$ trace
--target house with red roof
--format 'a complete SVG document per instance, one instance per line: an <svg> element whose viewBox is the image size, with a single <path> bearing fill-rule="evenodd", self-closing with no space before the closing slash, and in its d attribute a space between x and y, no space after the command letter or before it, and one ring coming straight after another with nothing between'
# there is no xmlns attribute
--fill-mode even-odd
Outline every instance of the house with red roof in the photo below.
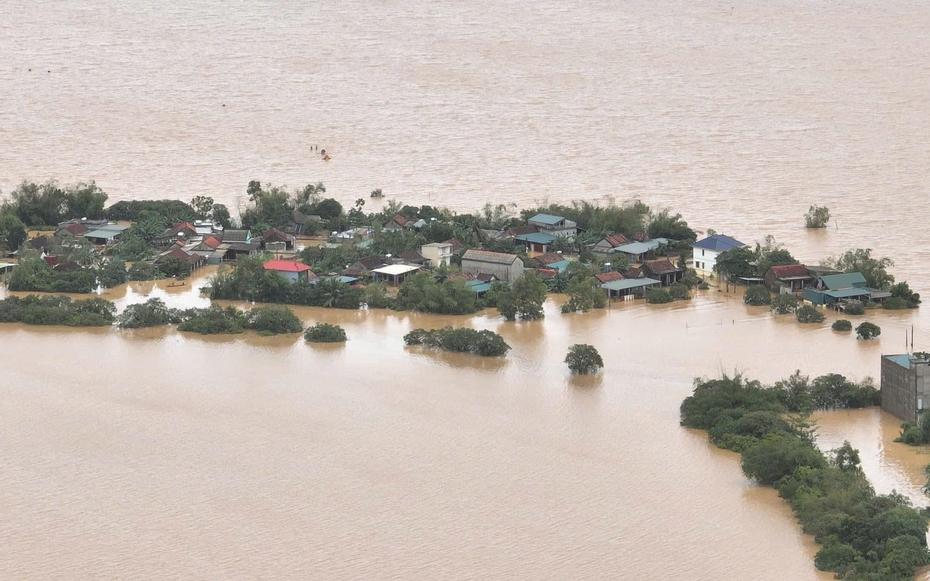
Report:
<svg viewBox="0 0 930 581"><path fill-rule="evenodd" d="M641 265L641 270L645 277L660 281L663 286L669 286L681 280L684 275L684 270L671 262L667 257L663 259L646 261Z"/></svg>
<svg viewBox="0 0 930 581"><path fill-rule="evenodd" d="M619 280L623 280L624 277L619 272L613 271L609 271L602 273L596 274L595 277L601 284L605 284L611 282Z"/></svg>
<svg viewBox="0 0 930 581"><path fill-rule="evenodd" d="M616 235L607 236L591 246L589 248L596 256L605 260L609 258L616 252L615 249L631 242L627 237L622 234L614 234Z"/></svg>
<svg viewBox="0 0 930 581"><path fill-rule="evenodd" d="M272 271L276 272L293 284L301 280L307 280L311 281L317 278L316 274L312 272L311 267L305 264L292 260L286 260L276 259L264 263L264 269L267 271Z"/></svg>
<svg viewBox="0 0 930 581"><path fill-rule="evenodd" d="M764 285L770 290L774 292L778 292L778 287L784 287L790 292L794 293L799 292L807 287L813 286L815 278L805 265L801 264L796 264L792 265L783 265L770 267L763 277Z"/></svg>

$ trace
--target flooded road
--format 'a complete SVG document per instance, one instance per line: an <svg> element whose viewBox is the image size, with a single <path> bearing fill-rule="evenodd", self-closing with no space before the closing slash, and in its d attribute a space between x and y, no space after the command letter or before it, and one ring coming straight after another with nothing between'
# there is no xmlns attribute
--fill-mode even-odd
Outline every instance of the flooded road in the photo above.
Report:
<svg viewBox="0 0 930 581"><path fill-rule="evenodd" d="M69 330L0 325L0 579L520 579L827 580L813 569L814 547L773 492L748 485L733 454L710 448L704 435L679 428L678 407L696 376L736 370L769 382L794 371L878 377L880 354L904 350L904 333L914 324L917 350L930 345L930 311L868 315L884 329L880 340L866 343L743 306L738 297L710 290L683 306L626 305L586 315L562 316L551 301L543 323L505 323L492 313L471 318L297 309L304 321L343 324L351 340L344 346L308 346L296 337L195 338L170 331ZM114 200L209 195L236 210L251 179L294 186L320 181L345 204L381 187L388 198L470 212L483 204L639 197L652 206L672 206L697 228L714 228L750 243L772 233L802 260L813 262L851 247L868 247L897 261L892 271L925 296L930 288L928 212L930 14L920 2L821 4L791 0L770 3L436 2L175 2L91 0L77 4L7 0L0 9L0 186L6 194L22 179L96 180ZM866 473L881 493L895 489L922 503L924 453L892 443L898 422L874 410L821 414L820 444L830 449L848 438L861 449ZM467 324L500 332L515 349L502 362L406 349L401 338L411 327ZM195 288L138 282L104 295L122 306L158 295L174 306L204 306ZM561 362L570 343L595 344L608 365L597 379L573 380ZM803 230L801 217L812 202L829 206L836 220L827 231ZM332 151L329 163L308 151L313 144Z"/></svg>

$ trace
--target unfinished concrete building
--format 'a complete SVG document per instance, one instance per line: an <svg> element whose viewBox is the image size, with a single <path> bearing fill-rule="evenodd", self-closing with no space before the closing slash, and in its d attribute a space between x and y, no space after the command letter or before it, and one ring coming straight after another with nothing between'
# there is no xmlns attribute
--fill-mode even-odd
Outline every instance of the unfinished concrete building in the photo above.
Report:
<svg viewBox="0 0 930 581"><path fill-rule="evenodd" d="M881 406L883 410L903 420L916 420L926 405L930 405L930 358L924 353L917 354L883 355L881 362Z"/></svg>

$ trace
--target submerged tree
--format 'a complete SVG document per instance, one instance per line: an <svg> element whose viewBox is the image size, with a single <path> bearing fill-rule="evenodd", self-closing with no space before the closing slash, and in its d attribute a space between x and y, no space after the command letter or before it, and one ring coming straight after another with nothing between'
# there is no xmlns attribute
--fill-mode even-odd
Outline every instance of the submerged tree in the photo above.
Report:
<svg viewBox="0 0 930 581"><path fill-rule="evenodd" d="M602 358L598 352L593 346L586 344L574 344L570 348L566 356L565 361L573 374L590 374L595 373L603 367L604 363Z"/></svg>
<svg viewBox="0 0 930 581"><path fill-rule="evenodd" d="M805 226L808 228L825 228L831 217L829 209L825 206L811 205L805 216Z"/></svg>

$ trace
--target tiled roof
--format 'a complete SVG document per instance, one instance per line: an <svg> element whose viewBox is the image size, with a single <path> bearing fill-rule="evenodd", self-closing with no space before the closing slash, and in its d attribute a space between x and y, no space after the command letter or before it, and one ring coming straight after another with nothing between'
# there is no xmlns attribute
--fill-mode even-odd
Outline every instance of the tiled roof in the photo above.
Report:
<svg viewBox="0 0 930 581"><path fill-rule="evenodd" d="M648 235L644 232L635 232L630 237L632 241L645 242L649 240Z"/></svg>
<svg viewBox="0 0 930 581"><path fill-rule="evenodd" d="M470 260L479 262L483 262L499 264L513 264L518 258L516 255L512 254L478 250L468 250L463 256L463 260Z"/></svg>
<svg viewBox="0 0 930 581"><path fill-rule="evenodd" d="M492 274L488 273L478 273L476 277L476 279L480 281L489 282L493 280L496 280L496 276Z"/></svg>
<svg viewBox="0 0 930 581"><path fill-rule="evenodd" d="M263 234L263 238L265 242L285 242L294 241L294 236L286 234L276 228L272 228Z"/></svg>
<svg viewBox="0 0 930 581"><path fill-rule="evenodd" d="M203 240L203 244L215 250L221 243L216 237L212 236L208 236Z"/></svg>
<svg viewBox="0 0 930 581"><path fill-rule="evenodd" d="M623 278L627 279L634 278L642 278L644 275L641 267L634 267L629 269L623 273Z"/></svg>
<svg viewBox="0 0 930 581"><path fill-rule="evenodd" d="M771 270L776 279L800 278L811 277L811 275L806 266L801 264L794 265L786 265L772 266Z"/></svg>
<svg viewBox="0 0 930 581"><path fill-rule="evenodd" d="M464 249L464 244L458 240L453 238L445 241L445 243L451 244L453 252L457 252Z"/></svg>
<svg viewBox="0 0 930 581"><path fill-rule="evenodd" d="M608 236L604 239L613 247L621 246L630 242L631 241L622 234L615 234L617 235Z"/></svg>
<svg viewBox="0 0 930 581"><path fill-rule="evenodd" d="M643 263L644 270L647 270L653 274L663 274L677 272L681 270L678 267L672 263L667 259L661 259L659 260L647 261Z"/></svg>
<svg viewBox="0 0 930 581"><path fill-rule="evenodd" d="M546 253L532 259L538 264L543 266L564 260L564 258L562 255L555 253Z"/></svg>
<svg viewBox="0 0 930 581"><path fill-rule="evenodd" d="M360 259L356 261L369 271L382 266L386 264L383 258L379 256L369 256Z"/></svg>
<svg viewBox="0 0 930 581"><path fill-rule="evenodd" d="M528 225L524 225L511 228L506 232L512 236L516 236L529 234L538 232L538 228L536 226Z"/></svg>
<svg viewBox="0 0 930 581"><path fill-rule="evenodd" d="M273 270L283 272L303 272L312 270L310 266L291 260L270 260L264 264L264 270Z"/></svg>
<svg viewBox="0 0 930 581"><path fill-rule="evenodd" d="M617 280L621 280L624 278L619 272L612 271L596 274L595 277L602 284Z"/></svg>
<svg viewBox="0 0 930 581"><path fill-rule="evenodd" d="M400 258L406 261L412 262L422 261L426 259L418 252L414 251L406 252L400 254Z"/></svg>

